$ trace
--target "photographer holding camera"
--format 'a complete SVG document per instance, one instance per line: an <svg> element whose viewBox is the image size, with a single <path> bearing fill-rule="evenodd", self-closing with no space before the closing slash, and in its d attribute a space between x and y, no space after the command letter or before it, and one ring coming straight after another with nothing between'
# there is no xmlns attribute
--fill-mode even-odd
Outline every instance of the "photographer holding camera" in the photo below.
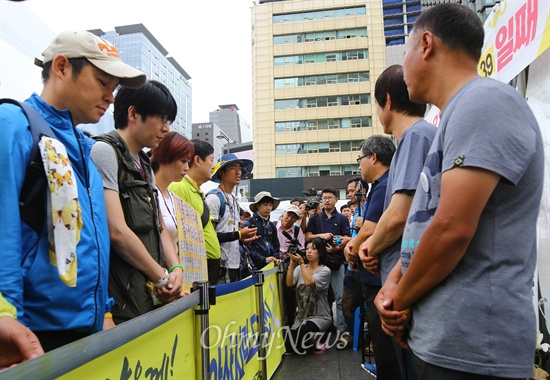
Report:
<svg viewBox="0 0 550 380"><path fill-rule="evenodd" d="M300 209L294 205L288 205L285 209L282 216L278 222L276 228L280 246L280 258L284 260L283 273L285 279L290 259L289 253L294 255L301 254L304 258L305 254L305 236L300 227L295 224L300 216ZM283 301L283 324L291 326L294 320L296 304L295 292L284 284L282 293Z"/></svg>

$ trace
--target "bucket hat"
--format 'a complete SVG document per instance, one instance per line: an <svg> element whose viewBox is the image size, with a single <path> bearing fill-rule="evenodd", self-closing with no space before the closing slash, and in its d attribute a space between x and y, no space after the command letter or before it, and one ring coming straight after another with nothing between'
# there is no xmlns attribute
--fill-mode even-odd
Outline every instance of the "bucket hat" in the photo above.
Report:
<svg viewBox="0 0 550 380"><path fill-rule="evenodd" d="M270 198L273 202L273 210L277 208L278 207L280 203L280 199L278 198L273 197L270 192L264 191L260 191L254 198L254 202L249 205L250 210L253 212L257 212L257 205L262 202L265 198Z"/></svg>
<svg viewBox="0 0 550 380"><path fill-rule="evenodd" d="M231 164L236 162L240 163L242 172L241 176L245 177L251 173L253 168L253 162L248 159L239 159L234 153L230 153L222 156L218 161L214 169L211 180L217 183L221 183L221 179L219 174L221 169Z"/></svg>

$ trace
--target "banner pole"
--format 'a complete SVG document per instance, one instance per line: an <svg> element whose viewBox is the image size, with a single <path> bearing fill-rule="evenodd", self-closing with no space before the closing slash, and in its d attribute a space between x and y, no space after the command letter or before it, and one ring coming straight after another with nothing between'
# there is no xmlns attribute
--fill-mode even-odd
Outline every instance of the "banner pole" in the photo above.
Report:
<svg viewBox="0 0 550 380"><path fill-rule="evenodd" d="M277 274L278 278L279 294L279 301L282 318L281 319L284 324L285 320L285 303L286 301L283 296L285 291L284 286L285 286L284 281L285 281L284 274L284 264L282 260L278 265L278 269Z"/></svg>
<svg viewBox="0 0 550 380"><path fill-rule="evenodd" d="M209 330L209 311L210 307L209 290L209 283L206 281L198 281L194 283L195 290L199 290L200 296L199 309L195 311L195 315L200 315L200 329L201 333L200 337L201 353L201 378L204 380L210 379L210 358L209 351L210 347Z"/></svg>
<svg viewBox="0 0 550 380"><path fill-rule="evenodd" d="M257 290L257 302L258 300L257 309L259 324L258 346L259 348L259 358L261 365L261 380L267 380L267 365L265 335L265 317L263 301L263 292L264 274L262 270L254 272L258 279L255 285Z"/></svg>

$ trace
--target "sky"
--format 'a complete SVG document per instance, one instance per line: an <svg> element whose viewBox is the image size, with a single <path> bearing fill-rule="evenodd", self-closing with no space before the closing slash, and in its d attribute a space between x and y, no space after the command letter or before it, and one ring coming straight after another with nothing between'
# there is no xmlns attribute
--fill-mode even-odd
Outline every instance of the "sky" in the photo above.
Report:
<svg viewBox="0 0 550 380"><path fill-rule="evenodd" d="M11 96L9 88L10 77L15 77L9 70L16 72L17 66L23 65L20 60L10 65L5 63L10 56L22 54L32 67L31 55L40 58L40 54L55 35L67 29L101 29L105 32L114 30L115 26L142 23L191 77L193 93L193 123L208 122L210 112L225 104L237 104L243 117L252 123L251 76L251 8L254 3L250 0L40 0L30 0L19 2L0 0L2 47L0 54L4 56L0 69L2 76L0 91L2 96ZM33 91L41 92L40 71L36 69L21 77L36 76L32 81ZM16 45L14 49L26 51L7 54ZM18 17L10 16L10 12L18 13ZM22 83L13 83L21 89ZM18 39L25 40L24 44L18 43ZM29 94L17 96L26 98Z"/></svg>

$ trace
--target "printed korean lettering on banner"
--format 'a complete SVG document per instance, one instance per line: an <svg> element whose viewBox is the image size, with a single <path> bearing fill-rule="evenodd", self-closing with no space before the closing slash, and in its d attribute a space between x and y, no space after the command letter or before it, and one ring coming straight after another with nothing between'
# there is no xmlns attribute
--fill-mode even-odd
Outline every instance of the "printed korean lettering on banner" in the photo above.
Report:
<svg viewBox="0 0 550 380"><path fill-rule="evenodd" d="M485 39L481 57L478 67L478 72L481 76L490 77L505 82L509 82L532 62L550 46L550 2L545 0L530 0L514 1L507 0L495 6L493 12L487 20L484 27L485 31Z"/></svg>

